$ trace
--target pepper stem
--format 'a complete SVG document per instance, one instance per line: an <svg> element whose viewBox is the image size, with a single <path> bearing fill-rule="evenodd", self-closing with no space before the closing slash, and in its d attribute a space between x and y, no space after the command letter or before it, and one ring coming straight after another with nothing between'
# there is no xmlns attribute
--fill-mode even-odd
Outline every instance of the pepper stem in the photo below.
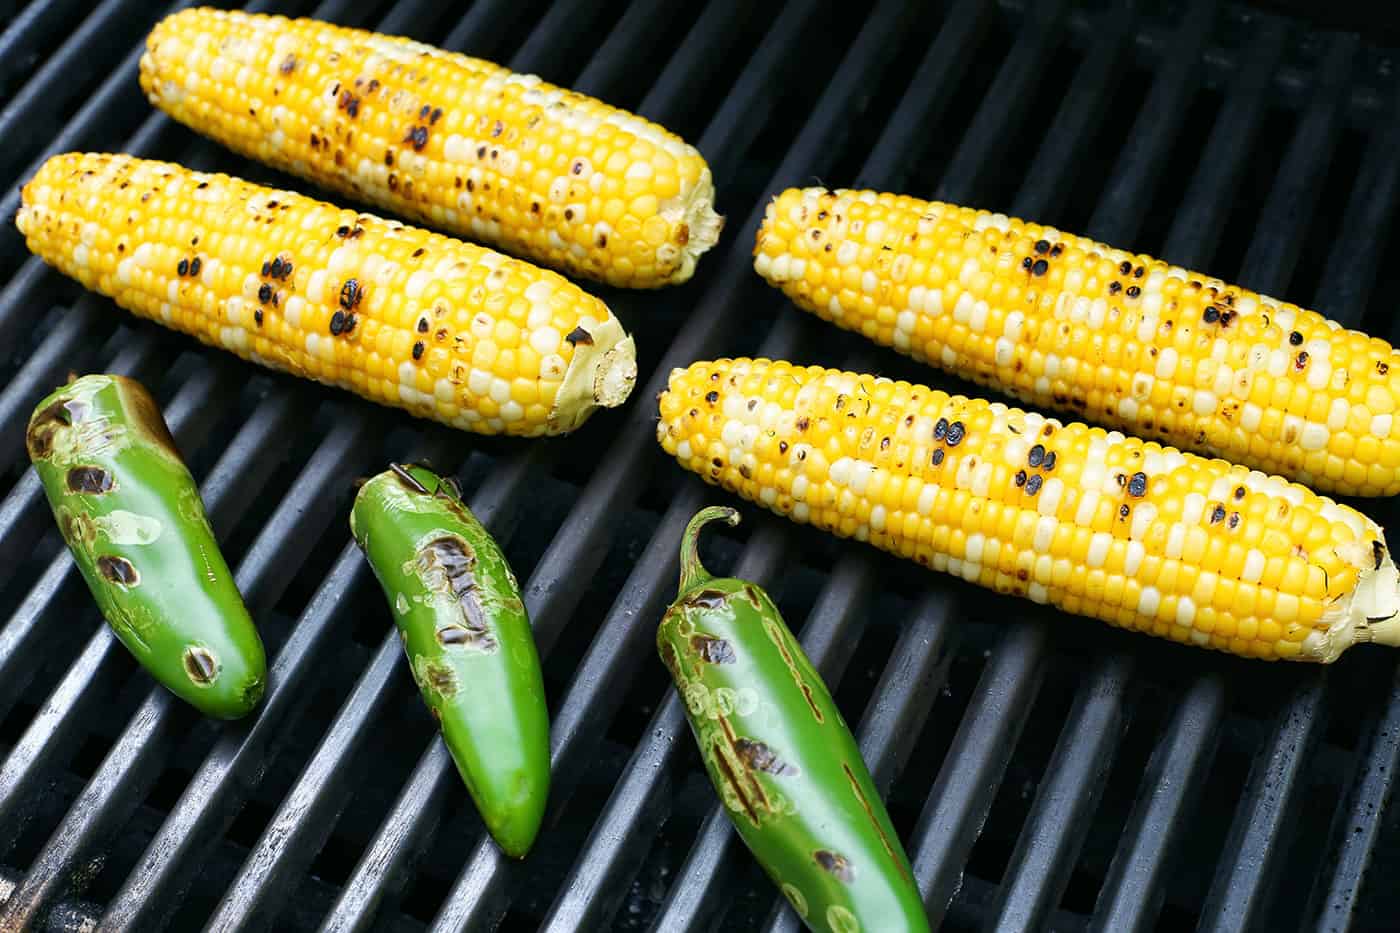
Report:
<svg viewBox="0 0 1400 933"><path fill-rule="evenodd" d="M682 594L713 578L701 563L698 552L698 542L700 530L707 524L720 518L732 527L740 523L740 515L736 509L725 506L711 506L701 510L689 521L683 534L680 549L680 583L679 592Z"/></svg>

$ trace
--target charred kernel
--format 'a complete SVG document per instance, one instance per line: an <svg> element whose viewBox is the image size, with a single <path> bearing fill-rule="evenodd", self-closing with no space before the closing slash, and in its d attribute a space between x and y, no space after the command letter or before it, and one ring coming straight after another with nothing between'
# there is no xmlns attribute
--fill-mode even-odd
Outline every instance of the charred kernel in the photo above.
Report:
<svg viewBox="0 0 1400 933"><path fill-rule="evenodd" d="M961 421L957 421L950 424L947 430L947 444L951 447L956 446L964 439L966 431L964 425Z"/></svg>
<svg viewBox="0 0 1400 933"><path fill-rule="evenodd" d="M263 310L260 308L254 308L254 319L257 326L262 326L264 318Z"/></svg>
<svg viewBox="0 0 1400 933"><path fill-rule="evenodd" d="M1132 264L1127 261L1122 261L1119 266L1120 274L1127 275L1131 273L1132 269Z"/></svg>
<svg viewBox="0 0 1400 933"><path fill-rule="evenodd" d="M348 236L350 229L348 225L342 225L337 229L336 234L339 238L344 238ZM268 274L265 271L264 274Z"/></svg>
<svg viewBox="0 0 1400 933"><path fill-rule="evenodd" d="M419 333L426 333L429 329L430 325L426 317L420 317L416 328Z"/></svg>
<svg viewBox="0 0 1400 933"><path fill-rule="evenodd" d="M1128 504L1125 503L1119 506L1119 513L1120 519L1126 519L1130 514L1131 510Z"/></svg>
<svg viewBox="0 0 1400 933"><path fill-rule="evenodd" d="M430 124L435 124L443 116L443 111L439 106L438 108L434 108L429 117Z"/></svg>
<svg viewBox="0 0 1400 933"><path fill-rule="evenodd" d="M1023 269L1029 270L1033 267L1034 261L1032 257L1028 256L1024 257L1021 264Z"/></svg>
<svg viewBox="0 0 1400 933"><path fill-rule="evenodd" d="M948 422L946 418L940 418L936 423L933 430L933 438L936 440L942 440L947 436L948 430Z"/></svg>
<svg viewBox="0 0 1400 933"><path fill-rule="evenodd" d="M945 451L941 448L940 448L933 451L931 458L931 463L935 466L941 465L945 458Z"/></svg>
<svg viewBox="0 0 1400 933"><path fill-rule="evenodd" d="M271 285L263 282L258 291L258 299L260 303L266 304L271 300L273 292Z"/></svg>
<svg viewBox="0 0 1400 933"><path fill-rule="evenodd" d="M1234 497L1236 501L1243 499L1246 494L1246 489L1242 486L1238 486L1234 492Z"/></svg>
<svg viewBox="0 0 1400 933"><path fill-rule="evenodd" d="M1039 254L1047 253L1050 249L1050 243L1046 240L1042 239L1037 241L1034 245L1035 252Z"/></svg>
<svg viewBox="0 0 1400 933"><path fill-rule="evenodd" d="M339 295L340 306L347 310L352 310L359 305L363 297L363 288L354 277L345 281Z"/></svg>
<svg viewBox="0 0 1400 933"><path fill-rule="evenodd" d="M344 326L342 333L348 335L354 331L357 323L357 316L352 312L346 314ZM274 307L276 304L276 299L274 296Z"/></svg>
<svg viewBox="0 0 1400 933"><path fill-rule="evenodd" d="M571 344L576 346L580 344L587 345L592 345L594 341L591 334L581 326L578 326L565 337L565 340Z"/></svg>
<svg viewBox="0 0 1400 933"><path fill-rule="evenodd" d="M1039 467L1043 464L1045 457L1045 449L1041 444L1037 444L1031 447L1028 456L1028 465L1033 468Z"/></svg>
<svg viewBox="0 0 1400 933"><path fill-rule="evenodd" d="M1220 311L1213 305L1206 308L1203 314L1203 320L1207 323L1216 323L1220 318Z"/></svg>
<svg viewBox="0 0 1400 933"><path fill-rule="evenodd" d="M1376 367L1377 374L1386 375L1389 369L1388 364L1384 362L1377 362Z"/></svg>
<svg viewBox="0 0 1400 933"><path fill-rule="evenodd" d="M1238 527L1241 521L1241 515L1237 512L1233 512L1229 514L1228 522L1228 526L1230 529L1234 529Z"/></svg>
<svg viewBox="0 0 1400 933"><path fill-rule="evenodd" d="M1120 488L1127 486L1127 476L1121 472L1115 475L1116 481Z"/></svg>
<svg viewBox="0 0 1400 933"><path fill-rule="evenodd" d="M413 344L412 351L413 360L421 360L425 349L423 341L418 341Z"/></svg>
<svg viewBox="0 0 1400 933"><path fill-rule="evenodd" d="M1052 451L1047 453L1044 461L1042 465L1042 469L1048 472L1054 469L1056 462L1056 453Z"/></svg>
<svg viewBox="0 0 1400 933"><path fill-rule="evenodd" d="M1298 346L1302 344L1304 340L1303 334L1295 330L1289 334L1289 341L1291 345Z"/></svg>
<svg viewBox="0 0 1400 933"><path fill-rule="evenodd" d="M717 391L710 391L705 396L705 401L712 405L716 403L719 396Z"/></svg>
<svg viewBox="0 0 1400 933"><path fill-rule="evenodd" d="M1040 474L1034 474L1028 478L1025 489L1028 494L1034 496L1042 489L1043 479Z"/></svg>
<svg viewBox="0 0 1400 933"><path fill-rule="evenodd" d="M1309 354L1305 351L1300 351L1297 355L1295 362L1295 368L1300 371L1307 367L1309 359Z"/></svg>
<svg viewBox="0 0 1400 933"><path fill-rule="evenodd" d="M1023 469L1017 471L1013 478L1014 482L1017 487L1022 487L1026 485L1028 478L1028 473Z"/></svg>
<svg viewBox="0 0 1400 933"><path fill-rule="evenodd" d="M1051 247L1050 254L1049 254L1052 258L1057 257L1063 252L1063 244L1057 243Z"/></svg>
<svg viewBox="0 0 1400 933"><path fill-rule="evenodd" d="M1116 280L1109 282L1108 290L1111 295L1115 295L1121 291L1122 287L1121 283Z"/></svg>
<svg viewBox="0 0 1400 933"><path fill-rule="evenodd" d="M202 265L202 261L200 257L197 256L191 259L189 267L189 274L192 276L198 276L200 273Z"/></svg>
<svg viewBox="0 0 1400 933"><path fill-rule="evenodd" d="M189 263L187 259L181 259L177 264L177 276L185 276L189 270Z"/></svg>
<svg viewBox="0 0 1400 933"><path fill-rule="evenodd" d="M329 322L329 330L332 335L339 336L345 328L345 316L344 312L337 310L332 315Z"/></svg>
<svg viewBox="0 0 1400 933"><path fill-rule="evenodd" d="M1125 294L1128 298L1136 298L1140 296L1141 290L1138 286L1135 285L1127 287Z"/></svg>
<svg viewBox="0 0 1400 933"><path fill-rule="evenodd" d="M1133 474L1127 485L1129 495L1136 497L1142 497L1146 495L1147 490L1148 478L1144 472L1139 471Z"/></svg>
<svg viewBox="0 0 1400 933"><path fill-rule="evenodd" d="M1145 272L1145 267L1140 265L1133 270L1133 276L1136 278L1142 278Z"/></svg>
<svg viewBox="0 0 1400 933"><path fill-rule="evenodd" d="M1043 259L1037 259L1034 263L1031 269L1033 275L1040 276L1044 275L1048 269L1048 262Z"/></svg>
<svg viewBox="0 0 1400 933"><path fill-rule="evenodd" d="M1221 505L1217 503L1211 511L1210 520L1210 524L1215 524L1224 520L1226 516L1226 509Z"/></svg>
<svg viewBox="0 0 1400 933"><path fill-rule="evenodd" d="M404 142L408 143L417 151L421 152L428 140L428 131L426 127L422 126L414 126L409 130L404 139Z"/></svg>

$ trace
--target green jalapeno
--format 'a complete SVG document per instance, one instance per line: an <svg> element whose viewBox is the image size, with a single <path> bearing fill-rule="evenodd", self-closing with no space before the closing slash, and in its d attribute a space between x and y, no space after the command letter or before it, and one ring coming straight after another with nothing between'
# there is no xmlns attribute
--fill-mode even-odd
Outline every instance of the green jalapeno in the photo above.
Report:
<svg viewBox="0 0 1400 933"><path fill-rule="evenodd" d="M97 604L116 636L158 682L205 714L222 719L241 718L259 702L267 682L264 648L209 524L198 489L178 451L155 401L140 384L123 376L96 374L79 378L51 393L38 404L27 427L26 445L66 543Z"/></svg>
<svg viewBox="0 0 1400 933"><path fill-rule="evenodd" d="M462 501L455 483L419 465L396 465L363 483L350 514L352 533L371 564L387 598L422 698L439 724L444 740L489 831L505 854L519 858L527 854L541 825L549 787L549 723L542 676L528 617L514 576L498 545Z"/></svg>
<svg viewBox="0 0 1400 933"><path fill-rule="evenodd" d="M684 701L687 717L709 776L741 838L810 929L838 933L928 930L928 922L907 858L854 739L821 678L763 589L740 579L713 579L699 562L697 541L702 526L718 518L737 525L739 514L732 508L710 507L694 515L682 539L680 592L658 627L658 649Z"/></svg>

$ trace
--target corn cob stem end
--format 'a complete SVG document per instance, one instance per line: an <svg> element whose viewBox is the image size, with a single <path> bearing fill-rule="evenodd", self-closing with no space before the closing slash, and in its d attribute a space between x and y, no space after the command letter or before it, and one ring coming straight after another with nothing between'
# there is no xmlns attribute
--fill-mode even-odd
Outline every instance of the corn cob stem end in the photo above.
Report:
<svg viewBox="0 0 1400 933"><path fill-rule="evenodd" d="M714 185L707 168L698 183L682 203L680 210L681 227L685 233L685 240L680 249L679 263L670 277L663 284L677 284L690 280L700 256L716 244L724 226L724 217L714 210Z"/></svg>
<svg viewBox="0 0 1400 933"><path fill-rule="evenodd" d="M575 345L574 353L549 416L550 433L562 433L578 428L596 407L617 407L628 398L635 383L637 373L634 339L625 333L617 319L611 317L594 328L587 341L580 340Z"/></svg>
<svg viewBox="0 0 1400 933"><path fill-rule="evenodd" d="M1303 655L1327 663L1334 661L1351 645L1361 643L1376 643L1400 648L1400 573L1391 557L1389 548L1381 550L1374 569L1363 570L1351 598L1336 603L1323 618L1329 623L1325 629L1314 630L1303 642Z"/></svg>

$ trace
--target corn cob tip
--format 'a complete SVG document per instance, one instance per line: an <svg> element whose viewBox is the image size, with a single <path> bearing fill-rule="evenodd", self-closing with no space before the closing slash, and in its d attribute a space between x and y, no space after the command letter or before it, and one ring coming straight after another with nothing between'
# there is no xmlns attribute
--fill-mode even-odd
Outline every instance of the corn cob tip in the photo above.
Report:
<svg viewBox="0 0 1400 933"><path fill-rule="evenodd" d="M683 283L692 277L698 258L716 244L722 231L725 218L714 210L714 187L710 172L706 168L685 205L681 229L686 230L686 238L681 250L680 265L669 283L676 284Z"/></svg>
<svg viewBox="0 0 1400 933"><path fill-rule="evenodd" d="M550 433L560 433L573 430L583 423L596 407L612 408L621 404L628 398L636 380L635 344L632 336L625 333L617 319L610 317L587 332L576 331L569 338L576 348L549 416Z"/></svg>
<svg viewBox="0 0 1400 933"><path fill-rule="evenodd" d="M1373 546L1372 565L1361 570L1355 589L1348 599L1337 601L1324 616L1325 629L1320 628L1309 634L1302 644L1303 653L1326 663L1334 661L1352 644L1373 643L1400 648L1400 575L1384 542L1379 540Z"/></svg>

